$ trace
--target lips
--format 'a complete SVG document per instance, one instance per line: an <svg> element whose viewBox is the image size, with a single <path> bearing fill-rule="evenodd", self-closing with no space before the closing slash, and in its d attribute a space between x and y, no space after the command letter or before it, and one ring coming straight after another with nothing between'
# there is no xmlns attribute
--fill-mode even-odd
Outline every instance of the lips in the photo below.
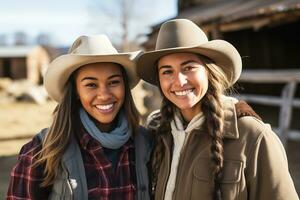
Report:
<svg viewBox="0 0 300 200"><path fill-rule="evenodd" d="M185 90L177 91L173 91L171 92L177 96L182 97L188 95L194 91L194 89L189 89Z"/></svg>
<svg viewBox="0 0 300 200"><path fill-rule="evenodd" d="M103 104L94 106L98 109L96 110L98 110L102 113L108 113L112 111L114 106L114 103L109 103L111 104Z"/></svg>

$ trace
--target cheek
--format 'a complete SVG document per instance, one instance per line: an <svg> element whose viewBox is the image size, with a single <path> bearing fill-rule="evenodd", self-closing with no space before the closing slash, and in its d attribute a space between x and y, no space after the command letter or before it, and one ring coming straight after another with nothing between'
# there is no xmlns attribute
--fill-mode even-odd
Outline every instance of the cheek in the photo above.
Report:
<svg viewBox="0 0 300 200"><path fill-rule="evenodd" d="M82 105L84 106L89 105L89 101L90 103L88 96L84 95L80 94L82 95L79 95L79 99Z"/></svg>
<svg viewBox="0 0 300 200"><path fill-rule="evenodd" d="M200 85L202 89L202 90L206 91L208 87L208 78L207 71L205 70L201 70L203 71L199 71L199 73L195 74L194 78L193 76L193 80L194 80L199 83L197 84Z"/></svg>

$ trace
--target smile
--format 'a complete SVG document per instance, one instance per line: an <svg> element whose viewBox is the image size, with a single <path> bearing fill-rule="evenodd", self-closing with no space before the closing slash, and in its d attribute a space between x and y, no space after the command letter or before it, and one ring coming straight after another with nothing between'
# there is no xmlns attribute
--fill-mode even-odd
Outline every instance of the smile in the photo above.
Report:
<svg viewBox="0 0 300 200"><path fill-rule="evenodd" d="M189 90L177 91L172 92L177 96L185 96L193 92L195 90L193 89L187 89Z"/></svg>
<svg viewBox="0 0 300 200"><path fill-rule="evenodd" d="M112 111L114 103L110 103L112 104L98 105L96 105L96 108L101 112L106 113Z"/></svg>

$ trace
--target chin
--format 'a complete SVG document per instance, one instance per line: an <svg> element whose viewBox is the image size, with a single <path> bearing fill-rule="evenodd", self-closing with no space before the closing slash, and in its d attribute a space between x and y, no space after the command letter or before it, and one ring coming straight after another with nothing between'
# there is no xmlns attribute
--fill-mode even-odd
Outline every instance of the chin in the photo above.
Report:
<svg viewBox="0 0 300 200"><path fill-rule="evenodd" d="M98 122L104 124L108 124L113 122L116 116L108 116L104 117L100 117L96 118Z"/></svg>
<svg viewBox="0 0 300 200"><path fill-rule="evenodd" d="M181 109L186 108L186 109L191 108L196 104L191 103L184 101L186 102L177 102L173 104L175 105L179 108Z"/></svg>
<svg viewBox="0 0 300 200"><path fill-rule="evenodd" d="M183 106L185 107L182 106L181 107L177 107L181 110L187 110L193 108L191 107L187 107Z"/></svg>

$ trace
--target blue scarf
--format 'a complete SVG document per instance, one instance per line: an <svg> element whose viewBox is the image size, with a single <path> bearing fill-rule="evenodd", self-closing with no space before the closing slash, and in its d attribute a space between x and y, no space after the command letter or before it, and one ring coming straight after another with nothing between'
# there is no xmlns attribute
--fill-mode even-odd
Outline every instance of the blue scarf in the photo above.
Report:
<svg viewBox="0 0 300 200"><path fill-rule="evenodd" d="M94 122L91 120L86 112L83 108L80 108L79 113L81 121L83 125L89 134L95 139L100 142L101 145L106 148L113 149L117 149L119 148L127 142L130 137L132 132L130 128L127 120L123 112L120 112L119 115L118 119L117 126L115 129L108 133L102 132L98 129Z"/></svg>

